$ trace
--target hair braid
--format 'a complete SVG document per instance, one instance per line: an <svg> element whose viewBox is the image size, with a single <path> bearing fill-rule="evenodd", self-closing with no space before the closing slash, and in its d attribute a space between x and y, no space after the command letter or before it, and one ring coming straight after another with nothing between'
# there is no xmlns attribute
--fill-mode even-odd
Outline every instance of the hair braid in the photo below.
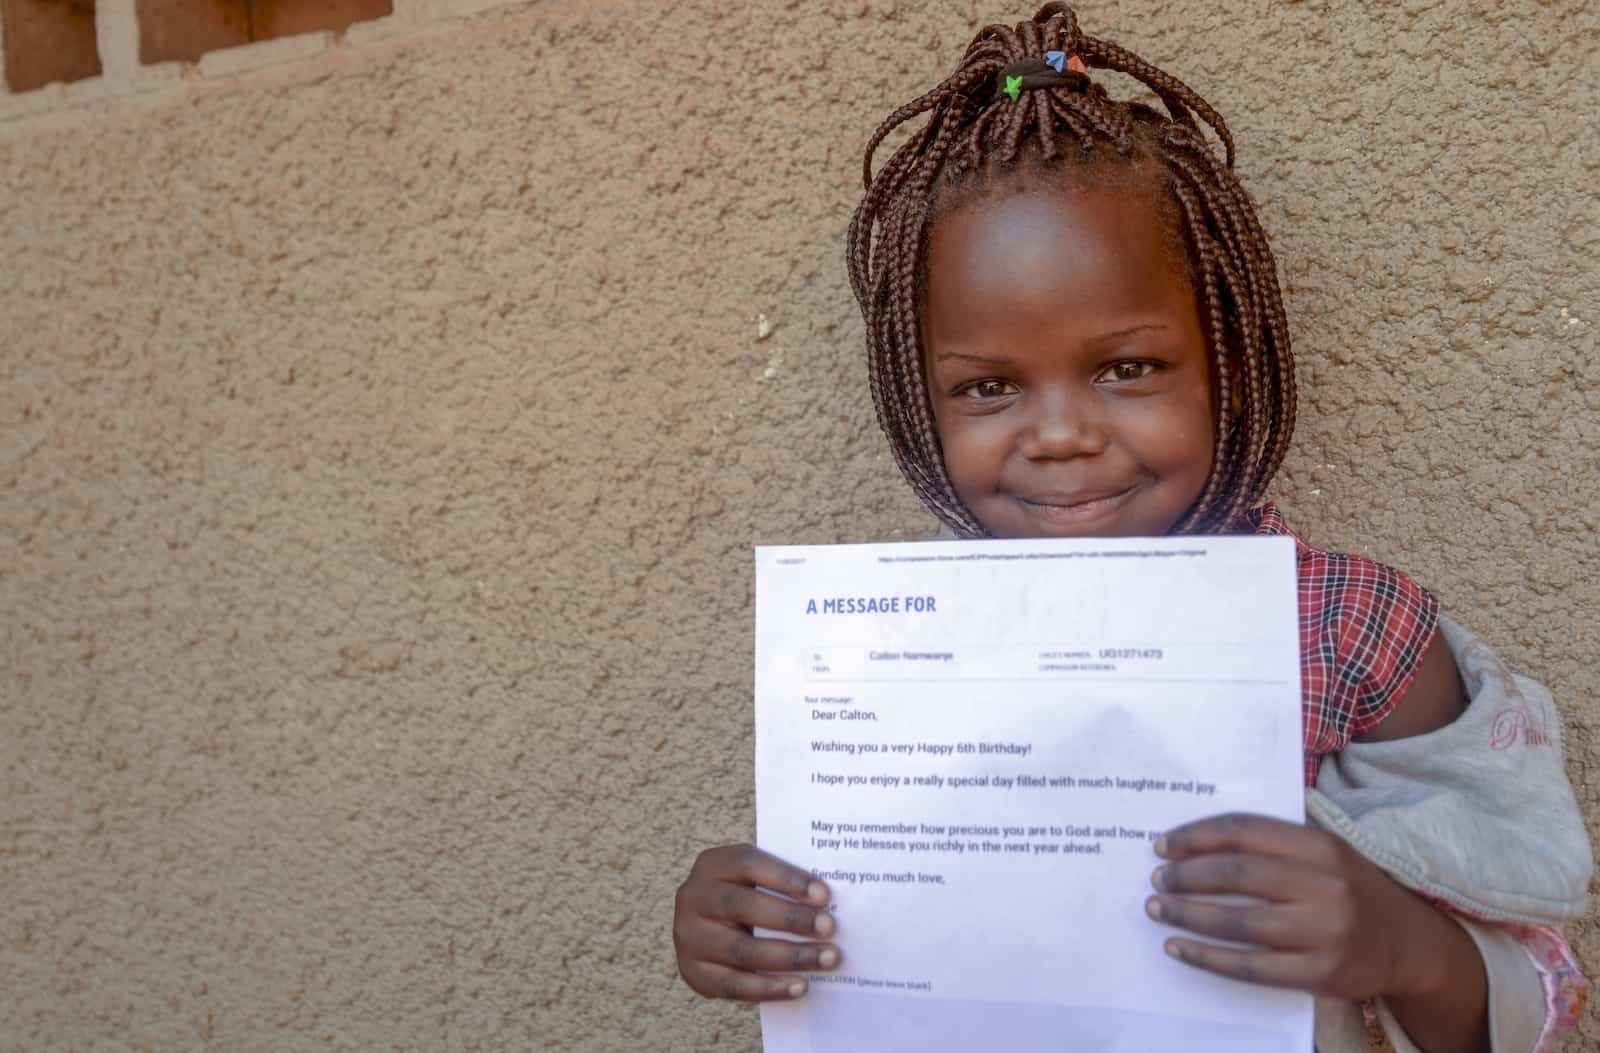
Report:
<svg viewBox="0 0 1600 1053"><path fill-rule="evenodd" d="M864 195L849 225L848 273L866 325L869 378L875 409L902 472L933 513L965 537L988 533L958 497L946 469L929 397L920 328L928 233L936 217L1008 170L1074 168L1092 175L1121 168L1158 191L1162 209L1169 209L1205 323L1216 408L1212 468L1200 495L1174 529L1186 532L1226 531L1262 496L1285 455L1296 415L1293 355L1273 255L1251 201L1233 174L1235 144L1222 116L1188 85L1116 44L1083 34L1074 10L1060 2L1046 4L1028 23L986 26L970 42L957 69L930 91L893 111L870 135L863 162ZM1026 99L996 93L997 78L1019 63L1035 70L1048 51L1062 51L1083 63L1074 71L1028 87ZM1160 100L1166 115L1137 102L1115 100L1079 69L1118 71L1140 82ZM873 157L896 129L925 113L928 117L874 174ZM1208 128L1224 148L1220 160L1203 131Z"/></svg>
<svg viewBox="0 0 1600 1053"><path fill-rule="evenodd" d="M1230 455L1237 438L1229 397L1223 396L1232 390L1232 377L1227 355L1213 358L1213 384L1216 397L1213 464L1228 466L1226 472L1212 472L1196 504L1195 509L1210 507L1215 501L1218 490L1231 488L1238 466ZM1223 309L1218 286L1218 267L1215 245L1209 237L1200 237L1194 243L1193 252L1198 262L1198 280L1206 332L1213 343L1228 343L1227 329L1229 322ZM1181 183L1173 187L1188 230L1203 229L1203 212L1194 190ZM1189 516L1177 526L1181 530L1188 526Z"/></svg>

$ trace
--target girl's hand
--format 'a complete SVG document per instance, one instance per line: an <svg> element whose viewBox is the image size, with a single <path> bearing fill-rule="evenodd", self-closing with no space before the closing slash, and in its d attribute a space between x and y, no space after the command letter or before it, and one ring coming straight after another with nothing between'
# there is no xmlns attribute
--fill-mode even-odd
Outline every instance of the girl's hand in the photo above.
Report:
<svg viewBox="0 0 1600 1053"><path fill-rule="evenodd" d="M826 939L837 931L833 916L826 911L828 889L808 873L748 844L717 847L701 853L676 895L673 934L679 972L690 987L702 996L752 1002L795 999L806 993L806 979L791 973L832 969L840 961L838 949L831 944L755 938L752 927Z"/></svg>
<svg viewBox="0 0 1600 1053"><path fill-rule="evenodd" d="M1228 815L1185 825L1157 842L1156 853L1168 862L1151 877L1159 894L1147 900L1147 910L1154 919L1191 933L1246 946L1227 947L1174 936L1166 944L1167 953L1192 966L1248 982L1296 989L1351 1001L1380 996L1427 997L1441 980L1438 960L1440 922L1464 936L1461 930L1334 835L1313 828L1258 816ZM1201 894L1247 896L1259 902L1224 904L1190 898Z"/></svg>

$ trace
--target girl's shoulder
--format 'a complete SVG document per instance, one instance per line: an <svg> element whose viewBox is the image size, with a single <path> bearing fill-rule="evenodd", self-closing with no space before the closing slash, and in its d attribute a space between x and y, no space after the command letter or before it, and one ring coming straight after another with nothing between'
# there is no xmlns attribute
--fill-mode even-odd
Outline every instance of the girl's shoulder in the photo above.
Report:
<svg viewBox="0 0 1600 1053"><path fill-rule="evenodd" d="M1439 600L1403 571L1362 556L1328 551L1310 544L1289 528L1279 508L1269 503L1249 514L1241 532L1291 537L1296 541L1303 700L1307 724L1307 753L1320 755L1342 749L1351 739L1371 734L1407 693L1439 627Z"/></svg>
<svg viewBox="0 0 1600 1053"><path fill-rule="evenodd" d="M1291 537L1295 542L1302 614L1308 609L1323 615L1341 611L1345 616L1360 615L1363 621L1379 618L1388 632L1399 636L1411 635L1415 619L1431 633L1437 623L1438 603L1435 597L1403 571L1363 556L1330 551L1314 546L1289 527L1280 509L1270 502L1247 515L1243 532L1259 535Z"/></svg>

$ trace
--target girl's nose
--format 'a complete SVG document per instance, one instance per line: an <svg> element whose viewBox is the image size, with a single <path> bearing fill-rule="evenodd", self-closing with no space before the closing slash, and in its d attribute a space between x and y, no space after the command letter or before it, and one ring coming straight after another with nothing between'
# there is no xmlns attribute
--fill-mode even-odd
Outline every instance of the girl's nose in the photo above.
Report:
<svg viewBox="0 0 1600 1053"><path fill-rule="evenodd" d="M1032 411L1020 437L1020 452L1030 459L1063 459L1094 455L1104 452L1107 442L1106 432L1092 397L1086 396L1073 397L1065 393L1037 392L1032 400Z"/></svg>

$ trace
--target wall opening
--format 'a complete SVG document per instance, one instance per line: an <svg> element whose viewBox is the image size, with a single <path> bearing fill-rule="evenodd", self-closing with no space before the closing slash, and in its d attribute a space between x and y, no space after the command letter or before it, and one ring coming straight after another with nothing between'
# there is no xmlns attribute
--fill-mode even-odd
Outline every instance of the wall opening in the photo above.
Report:
<svg viewBox="0 0 1600 1053"><path fill-rule="evenodd" d="M136 0L140 34L140 62L147 64L169 61L195 61L208 51L316 31L342 32L352 24L391 15L393 8L392 0Z"/></svg>
<svg viewBox="0 0 1600 1053"><path fill-rule="evenodd" d="M99 75L102 71L96 36L94 0L0 0L0 35L3 39L3 59L6 87L13 92L30 91L56 81L70 82Z"/></svg>
<svg viewBox="0 0 1600 1053"><path fill-rule="evenodd" d="M140 62L146 64L176 60L195 61L205 52L250 43L248 8L242 0L137 0L136 11L139 30Z"/></svg>

